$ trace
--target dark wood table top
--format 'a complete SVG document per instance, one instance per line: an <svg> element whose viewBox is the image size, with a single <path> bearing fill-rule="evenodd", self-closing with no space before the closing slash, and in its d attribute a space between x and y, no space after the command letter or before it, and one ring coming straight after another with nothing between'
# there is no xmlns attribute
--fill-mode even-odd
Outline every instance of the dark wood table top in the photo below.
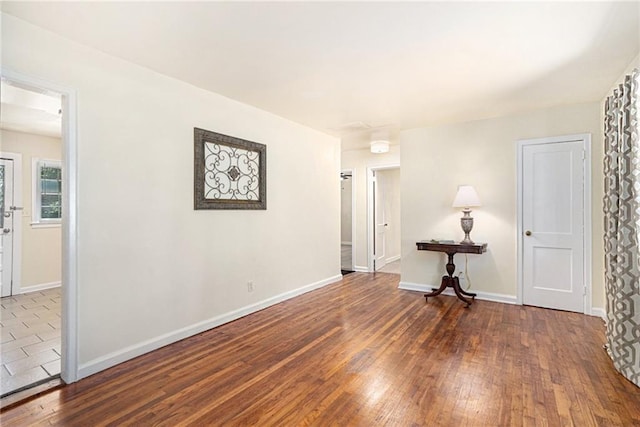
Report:
<svg viewBox="0 0 640 427"><path fill-rule="evenodd" d="M416 242L417 248L419 250L442 252L449 253L464 253L481 254L486 252L488 244L484 243L464 244L446 241L426 240Z"/></svg>

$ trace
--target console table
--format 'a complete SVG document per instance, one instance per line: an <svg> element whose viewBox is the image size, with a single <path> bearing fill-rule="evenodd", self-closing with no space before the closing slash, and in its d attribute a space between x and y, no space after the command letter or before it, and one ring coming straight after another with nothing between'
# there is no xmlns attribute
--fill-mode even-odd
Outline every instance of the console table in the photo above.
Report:
<svg viewBox="0 0 640 427"><path fill-rule="evenodd" d="M460 287L459 281L458 277L453 276L455 271L454 256L457 253L483 254L487 249L487 243L464 244L431 240L415 242L418 250L434 251L446 253L448 257L448 261L446 265L446 270L448 274L442 277L442 281L440 287L432 292L424 295L427 302L429 297L440 295L447 287L452 287L455 293L459 299L466 303L465 307L468 307L476 297L476 293L467 292ZM471 299L465 298L470 296Z"/></svg>

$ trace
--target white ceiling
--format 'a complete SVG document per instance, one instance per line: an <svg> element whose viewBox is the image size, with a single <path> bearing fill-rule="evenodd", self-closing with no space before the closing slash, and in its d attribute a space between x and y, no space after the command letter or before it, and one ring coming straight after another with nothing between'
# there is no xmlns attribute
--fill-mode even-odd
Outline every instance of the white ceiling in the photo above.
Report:
<svg viewBox="0 0 640 427"><path fill-rule="evenodd" d="M60 95L48 93L41 93L17 86L2 79L0 86L0 128L10 130L54 137L61 137L61 99Z"/></svg>
<svg viewBox="0 0 640 427"><path fill-rule="evenodd" d="M328 133L343 136L343 149L366 145L373 129L389 131L392 141L400 129L486 118L556 105L600 100L638 52L640 44L640 2L511 2L313 2L16 2L2 1L1 10L92 47L200 87L255 106Z"/></svg>

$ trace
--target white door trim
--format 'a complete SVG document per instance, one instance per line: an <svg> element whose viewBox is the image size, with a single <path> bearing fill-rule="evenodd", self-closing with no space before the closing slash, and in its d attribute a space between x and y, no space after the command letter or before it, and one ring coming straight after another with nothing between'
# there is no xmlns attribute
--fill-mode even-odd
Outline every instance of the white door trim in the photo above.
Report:
<svg viewBox="0 0 640 427"><path fill-rule="evenodd" d="M12 294L16 295L21 293L21 269L22 239L22 223L23 211L14 211L13 216L13 240L12 249L13 253L11 266L12 270ZM22 154L18 153L5 152L1 152L0 157L13 160L13 171L14 175L13 184L14 188L13 201L14 206L23 207L23 189Z"/></svg>
<svg viewBox="0 0 640 427"><path fill-rule="evenodd" d="M356 187L355 183L356 177L356 169L342 169L340 173L347 173L351 175L351 214L352 218L351 233L352 268L355 272L356 268L356 230Z"/></svg>
<svg viewBox="0 0 640 427"><path fill-rule="evenodd" d="M75 89L13 71L2 67L1 72L2 78L27 87L54 92L62 95L62 148L63 182L62 257L62 308L61 312L62 322L61 347L62 351L61 368L61 377L65 383L72 383L78 380L78 346L77 321L78 313L77 290L77 256L78 224L77 209L78 187L77 132L77 94Z"/></svg>
<svg viewBox="0 0 640 427"><path fill-rule="evenodd" d="M562 142L579 141L583 142L584 157L583 161L584 191L583 197L584 203L584 245L583 249L584 259L583 263L585 284L584 309L584 314L593 315L592 300L592 232L591 211L592 207L591 194L591 133L541 138L517 140L517 185L516 189L517 215L517 304L522 305L524 280L523 273L523 235L524 231L522 226L523 206L522 192L523 188L523 148L528 145L550 144Z"/></svg>
<svg viewBox="0 0 640 427"><path fill-rule="evenodd" d="M368 272L374 272L373 263L374 258L373 235L376 226L373 223L373 204L374 172L376 171L392 169L400 169L400 163L391 163L389 164L379 165L367 167L367 264Z"/></svg>

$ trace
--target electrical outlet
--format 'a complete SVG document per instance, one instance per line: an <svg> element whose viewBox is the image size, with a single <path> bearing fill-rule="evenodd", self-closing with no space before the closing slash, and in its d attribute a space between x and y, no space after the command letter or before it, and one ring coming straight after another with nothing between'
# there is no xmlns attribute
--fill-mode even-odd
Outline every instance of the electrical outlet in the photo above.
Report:
<svg viewBox="0 0 640 427"><path fill-rule="evenodd" d="M253 292L254 290L254 286L253 281L249 281L248 283L247 281L247 288L248 292Z"/></svg>

